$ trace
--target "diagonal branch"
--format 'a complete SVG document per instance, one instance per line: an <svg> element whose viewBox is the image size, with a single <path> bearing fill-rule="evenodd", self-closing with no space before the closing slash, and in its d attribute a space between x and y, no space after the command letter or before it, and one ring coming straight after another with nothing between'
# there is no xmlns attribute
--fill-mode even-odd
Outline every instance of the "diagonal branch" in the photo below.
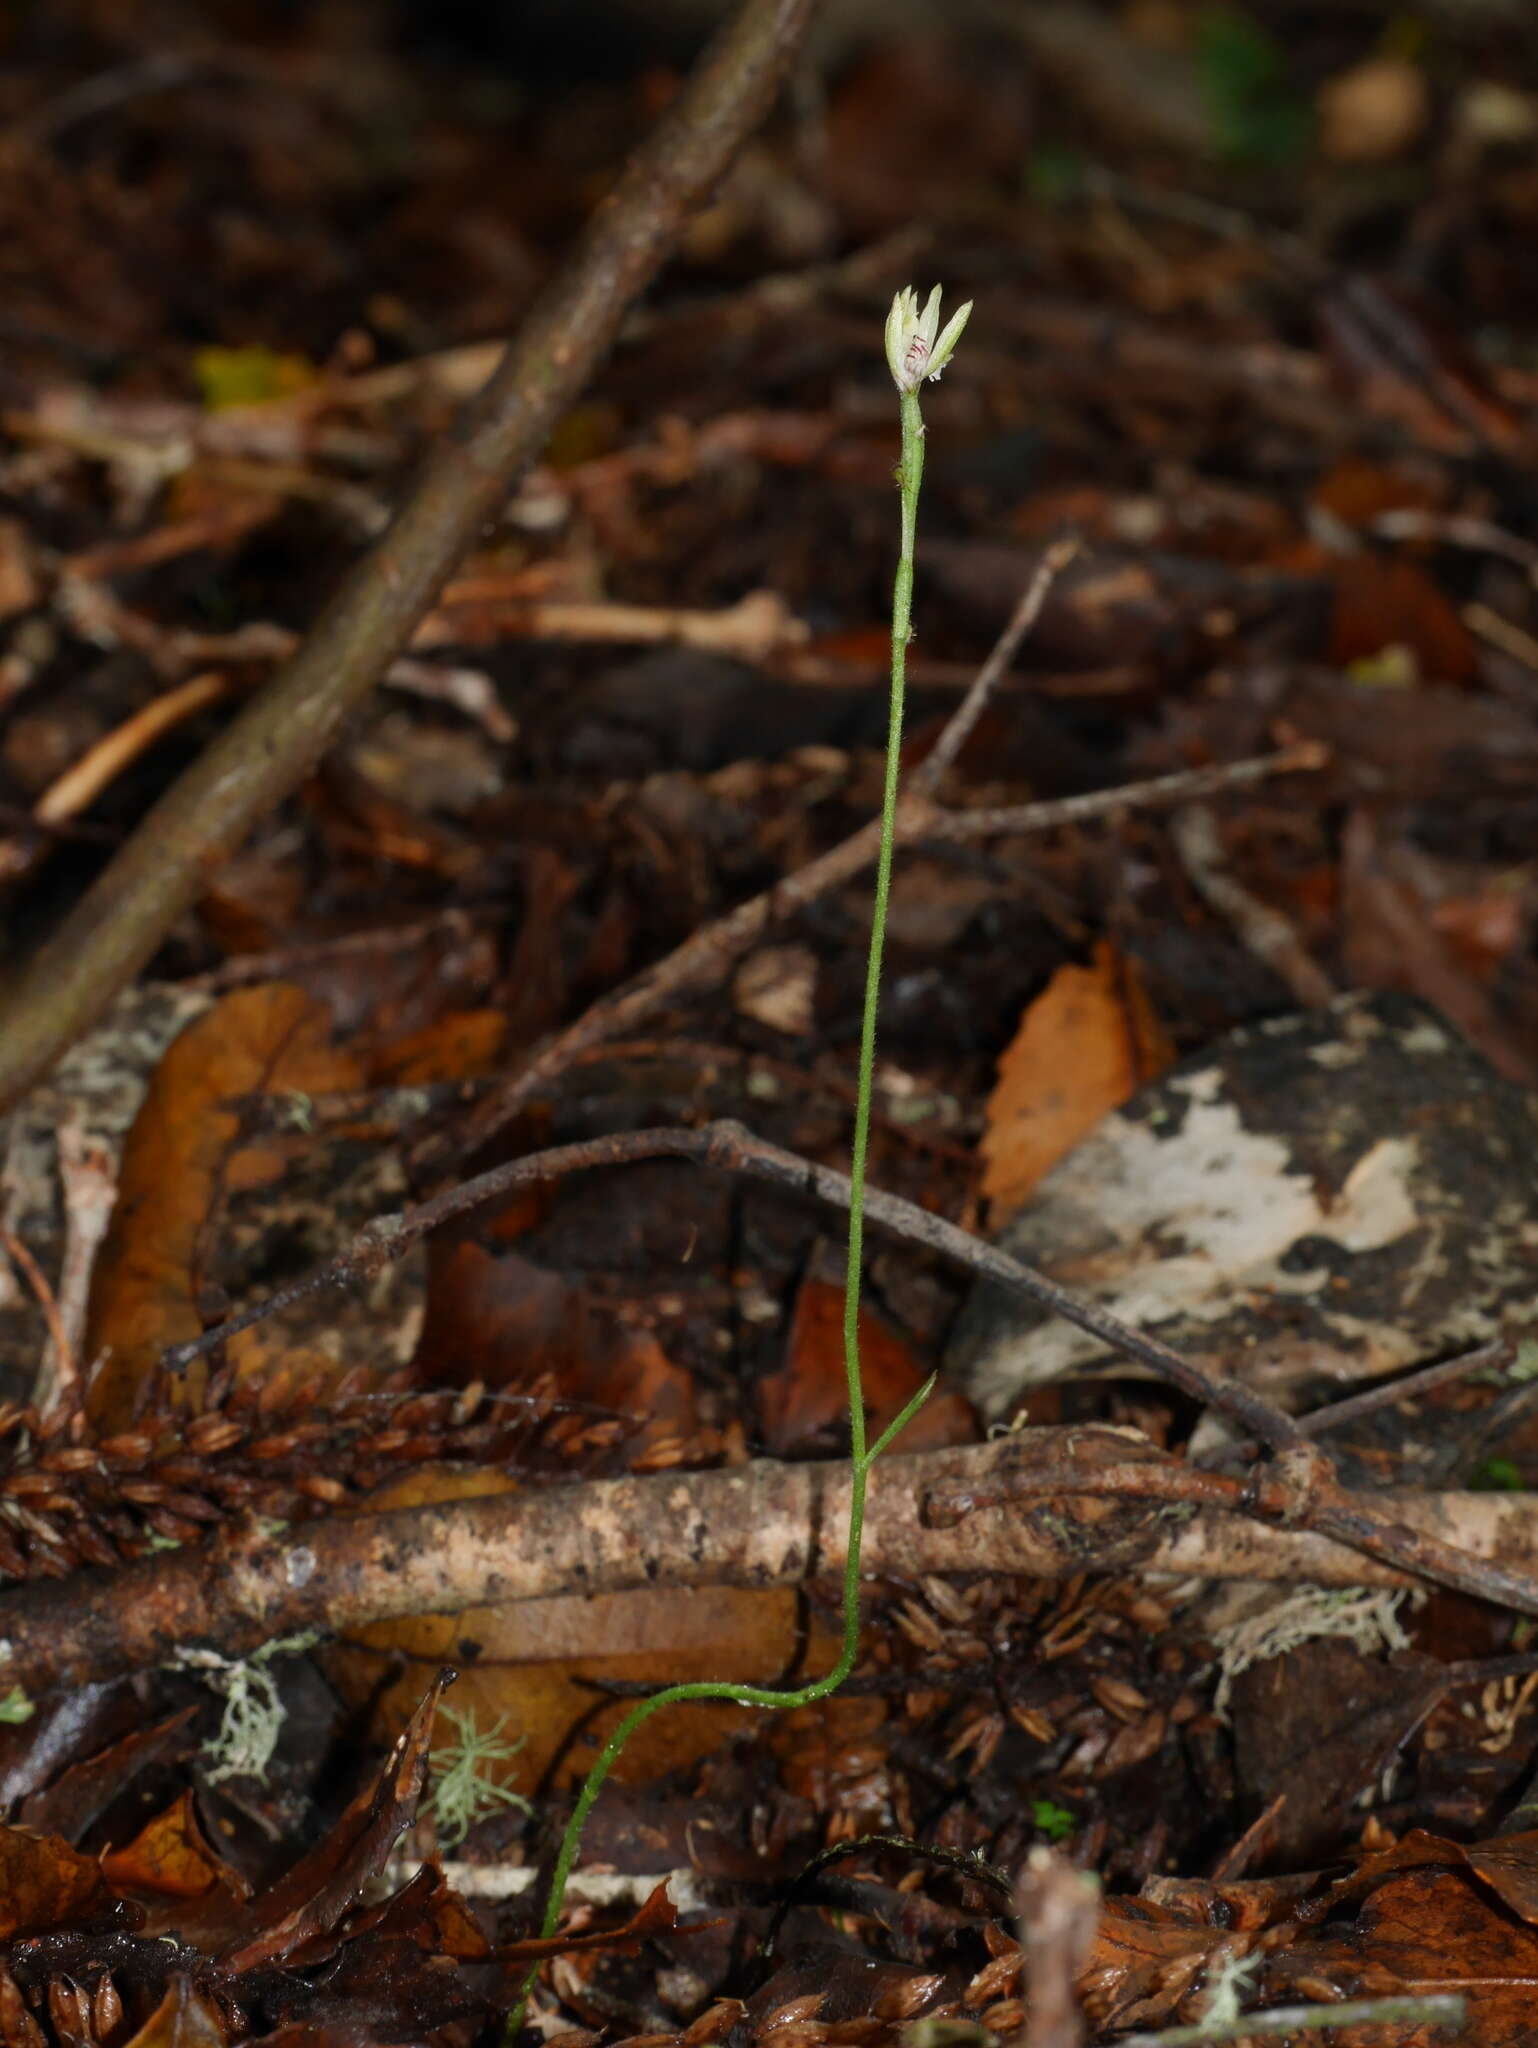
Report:
<svg viewBox="0 0 1538 2048"><path fill-rule="evenodd" d="M569 1066L603 1041L634 1030L669 1003L718 983L769 929L863 872L875 859L882 835L878 817L783 879L696 930L666 956L597 1000L494 1088L452 1135L436 1134L417 1148L411 1163L419 1178L430 1179L455 1156L468 1157L483 1149ZM1258 782L1277 774L1317 770L1325 763L1325 750L1313 741L1301 741L1268 755L1178 772L1133 784L999 809L949 809L921 790L898 800L894 842L902 849L933 839L967 840L1001 834L1044 832L1142 807L1166 807ZM1047 585L1039 575L1006 631L1006 639L1029 627ZM973 691L956 716L969 717ZM994 667L992 656L978 677L983 681Z"/></svg>
<svg viewBox="0 0 1538 2048"><path fill-rule="evenodd" d="M444 1224L532 1186L558 1181L566 1175L661 1157L680 1158L757 1179L846 1212L851 1204L849 1177L768 1143L731 1119L700 1127L657 1127L576 1142L519 1158L474 1176L399 1214L376 1217L330 1260L162 1356L165 1368L179 1372L277 1311L322 1290L355 1284L372 1277ZM1297 1453L1307 1446L1298 1424L1238 1379L1207 1372L1168 1345L1131 1327L1104 1307L948 1220L896 1195L867 1188L864 1213L874 1225L1061 1317L1276 1449Z"/></svg>
<svg viewBox="0 0 1538 2048"><path fill-rule="evenodd" d="M1237 1379L1208 1372L1157 1338L1135 1330L1104 1308L948 1221L894 1195L867 1190L866 1220L1055 1313L1254 1434L1279 1456L1243 1482L1197 1468L1179 1467L1175 1478L1134 1474L1132 1491L1156 1484L1159 1498L1194 1506L1218 1506L1325 1535L1391 1567L1524 1612L1538 1612L1538 1580L1525 1560L1515 1569L1468 1553L1453 1536L1401 1525L1369 1495L1348 1492L1336 1482L1328 1461L1294 1421ZM851 1183L845 1176L767 1143L725 1119L703 1128L661 1127L557 1147L493 1169L399 1215L377 1218L336 1258L261 1303L164 1356L167 1366L181 1367L276 1310L317 1290L367 1279L444 1223L526 1186L574 1172L659 1157L681 1158L762 1180L833 1207L848 1209ZM984 1501L974 1488L951 1497L940 1488L931 1499L932 1521L947 1513L962 1519ZM1098 1494L1127 1489L1100 1473L1089 1490ZM1060 1474L1053 1483L1067 1495L1081 1490Z"/></svg>
<svg viewBox="0 0 1538 2048"><path fill-rule="evenodd" d="M0 1110L10 1106L98 1016L145 963L206 883L207 873L309 772L348 711L364 697L405 643L466 547L491 519L613 342L624 313L672 248L692 207L710 192L771 103L810 16L813 0L746 0L738 16L706 49L686 87L595 212L577 249L538 299L491 381L437 448L389 529L348 575L289 662L156 806L0 1004Z"/></svg>

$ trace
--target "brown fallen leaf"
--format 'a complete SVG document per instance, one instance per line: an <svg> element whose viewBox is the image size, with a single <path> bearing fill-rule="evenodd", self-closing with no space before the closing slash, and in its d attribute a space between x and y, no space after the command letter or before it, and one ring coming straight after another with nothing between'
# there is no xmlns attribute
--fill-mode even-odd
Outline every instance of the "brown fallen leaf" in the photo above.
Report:
<svg viewBox="0 0 1538 2048"><path fill-rule="evenodd" d="M1370 680L1373 665L1390 647L1407 650L1413 681L1440 682L1467 689L1477 680L1478 658L1473 637L1452 602L1440 590L1425 568L1410 560L1364 551L1336 561L1326 655L1329 664Z"/></svg>
<svg viewBox="0 0 1538 2048"><path fill-rule="evenodd" d="M580 1287L512 1250L491 1251L473 1240L435 1241L429 1247L426 1317L413 1366L423 1382L461 1387L476 1381L502 1393L532 1392L553 1382L563 1400L585 1403L620 1420L635 1448L691 1436L698 1426L692 1377L669 1360L653 1334L626 1327ZM525 1227L538 1205L537 1189L531 1201L517 1204L516 1226Z"/></svg>
<svg viewBox="0 0 1538 2048"><path fill-rule="evenodd" d="M798 1290L784 1364L758 1382L757 1395L760 1431L766 1448L776 1457L802 1452L829 1432L846 1430L847 1392L843 1345L843 1286L810 1272ZM872 1309L862 1304L859 1319L860 1352L869 1436L873 1439L891 1422L921 1385L924 1375L903 1339ZM953 1390L937 1389L892 1445L893 1451L906 1454L978 1441L979 1427L970 1403Z"/></svg>
<svg viewBox="0 0 1538 2048"><path fill-rule="evenodd" d="M95 1858L79 1854L59 1837L34 1834L19 1828L0 1826L0 1940L10 1941L18 1936L95 1925L126 1924L130 1909L113 1898Z"/></svg>
<svg viewBox="0 0 1538 2048"><path fill-rule="evenodd" d="M362 1789L327 1834L274 1884L248 1902L221 1895L189 1908L177 1925L182 1943L216 1955L228 1969L239 1972L281 1962L295 1967L325 1959L340 1938L336 1931L344 1915L382 1869L399 1835L415 1818L426 1769L428 1742L445 1680L440 1675L425 1691L376 1780Z"/></svg>
<svg viewBox="0 0 1538 2048"><path fill-rule="evenodd" d="M127 1427L141 1382L165 1348L202 1334L199 1303L211 1226L226 1195L274 1180L284 1171L286 1151L272 1138L242 1142L238 1101L252 1094L298 1097L359 1087L364 1077L356 1060L333 1044L328 1011L297 988L275 982L232 992L179 1035L160 1063L124 1146L115 1212L93 1276L85 1356L105 1360L89 1386L88 1413L105 1431ZM247 1368L266 1355L266 1339L255 1331L231 1344L231 1359ZM196 1366L188 1372L186 1399L195 1404L205 1376Z"/></svg>
<svg viewBox="0 0 1538 2048"><path fill-rule="evenodd" d="M230 2036L218 2006L185 1975L173 1978L162 1999L141 2028L125 2044L125 2048L227 2048Z"/></svg>
<svg viewBox="0 0 1538 2048"><path fill-rule="evenodd" d="M555 1956L594 1951L633 1951L639 1944L665 1933L697 1933L719 1923L697 1923L686 1929L677 1928L677 1915L664 1880L655 1887L628 1922L617 1928L541 1939L533 1938L506 1944L494 1951L499 1962L524 1964Z"/></svg>
<svg viewBox="0 0 1538 2048"><path fill-rule="evenodd" d="M1044 992L1028 1007L1017 1035L999 1062L998 1079L988 1103L981 1149L984 1165L982 1191L992 1205L993 1224L1002 1223L1023 1204L1054 1164L1108 1113L1172 1063L1174 1052L1155 1015L1135 963L1102 940L1088 968L1070 964L1059 969Z"/></svg>
<svg viewBox="0 0 1538 2048"><path fill-rule="evenodd" d="M168 1808L151 1819L131 1842L120 1849L107 1850L101 1857L102 1874L118 1891L155 1893L178 1898L198 1898L220 1883L238 1895L245 1890L236 1873L216 1856L208 1844L197 1821L193 1793L189 1788Z"/></svg>
<svg viewBox="0 0 1538 2048"><path fill-rule="evenodd" d="M450 1886L441 1869L425 1864L404 1886L387 1899L353 1914L348 1925L348 1940L355 1943L368 1937L393 1938L406 1935L431 1956L448 1955L462 1961L482 1961L491 1953L491 1945L469 1909Z"/></svg>

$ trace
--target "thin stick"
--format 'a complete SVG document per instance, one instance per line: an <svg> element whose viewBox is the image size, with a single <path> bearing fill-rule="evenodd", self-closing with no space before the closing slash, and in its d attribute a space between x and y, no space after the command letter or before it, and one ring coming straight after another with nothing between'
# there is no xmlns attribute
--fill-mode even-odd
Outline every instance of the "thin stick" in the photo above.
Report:
<svg viewBox="0 0 1538 2048"><path fill-rule="evenodd" d="M584 1141L525 1156L471 1178L400 1214L376 1218L330 1261L163 1356L165 1369L179 1372L262 1320L322 1290L371 1278L443 1224L532 1185L557 1181L566 1175L660 1157L677 1157L763 1180L846 1212L851 1203L851 1179L757 1138L735 1121L721 1120L698 1129L663 1127ZM865 1212L869 1221L1059 1315L1277 1448L1295 1448L1304 1441L1296 1423L1240 1383L1208 1374L1161 1341L1135 1330L1108 1311L974 1235L916 1205L878 1190L866 1191Z"/></svg>
<svg viewBox="0 0 1538 2048"><path fill-rule="evenodd" d="M156 806L0 1004L0 1109L7 1108L102 1014L205 886L209 870L297 785L406 642L464 549L500 515L509 492L609 348L627 309L670 250L696 201L715 188L741 141L767 110L804 31L812 0L748 0L708 46L686 85L595 213L577 250L535 304L491 381L436 449L388 531L366 553L318 617L297 652Z"/></svg>
<svg viewBox="0 0 1538 2048"><path fill-rule="evenodd" d="M1198 769L1180 771L1111 789L1010 807L933 811L922 836L933 839L960 840L1038 831L1091 822L1122 810L1162 808L1245 787L1279 774L1315 771L1329 760L1329 750L1319 742L1303 740L1271 754Z"/></svg>
<svg viewBox="0 0 1538 2048"><path fill-rule="evenodd" d="M875 859L881 840L880 820L874 818L832 849L704 927L627 984L601 998L475 1107L452 1139L434 1138L419 1147L412 1163L416 1172L430 1176L456 1154L471 1156L483 1148L584 1053L614 1036L630 1035L667 1004L714 985L772 927L855 877ZM1329 757L1316 742L1301 742L1273 754L1164 776L1111 789L1002 809L962 811L943 809L921 794L902 797L895 818L896 845L1043 831L1084 823L1130 809L1160 807L1248 785L1277 774L1315 770Z"/></svg>
<svg viewBox="0 0 1538 2048"><path fill-rule="evenodd" d="M1297 1005L1317 1010L1328 1005L1338 993L1329 977L1310 956L1287 918L1246 889L1230 871L1213 811L1197 803L1177 811L1171 821L1171 838L1189 879L1205 902L1230 925L1246 949L1287 986Z"/></svg>
<svg viewBox="0 0 1538 2048"><path fill-rule="evenodd" d="M917 768L909 785L922 795L933 795L959 756L997 686L1040 615L1053 583L1079 550L1080 538L1074 535L1054 542L1044 553L1004 629L928 756Z"/></svg>
<svg viewBox="0 0 1538 2048"><path fill-rule="evenodd" d="M65 1237L57 1294L65 1344L62 1352L56 1344L45 1356L31 1400L42 1414L58 1399L70 1406L79 1405L81 1394L80 1354L87 1325L91 1277L98 1252L109 1227L117 1193L117 1176L111 1148L88 1134L79 1120L68 1114L58 1129L59 1174L64 1205Z"/></svg>
<svg viewBox="0 0 1538 2048"><path fill-rule="evenodd" d="M1017 1909L1029 1994L1022 2048L1078 2048L1086 2030L1074 1988L1093 1951L1100 1918L1100 1881L1090 1872L1075 1867L1065 1855L1043 1843L1034 1844L1017 1879Z"/></svg>
<svg viewBox="0 0 1538 2048"><path fill-rule="evenodd" d="M1312 1439L1480 1371L1509 1365L1516 1356L1516 1344L1504 1337L1455 1358L1435 1363L1397 1378L1383 1380L1359 1392L1298 1417L1296 1426L1302 1436ZM1218 1468L1254 1457L1259 1446L1252 1440L1223 1444L1209 1459Z"/></svg>
<svg viewBox="0 0 1538 2048"><path fill-rule="evenodd" d="M1310 1437L1318 1436L1390 1407L1396 1406L1481 1371L1494 1370L1510 1365L1516 1357L1516 1345L1511 1339L1502 1338L1457 1357L1432 1364L1404 1376L1384 1381L1298 1418L1299 1431Z"/></svg>
<svg viewBox="0 0 1538 2048"><path fill-rule="evenodd" d="M95 743L37 798L32 815L36 828L55 829L73 820L164 735L230 694L229 677L218 671L206 671L163 694ZM0 845L0 867L11 879L37 864L42 854L52 849L55 839L33 832L29 848L26 836Z"/></svg>

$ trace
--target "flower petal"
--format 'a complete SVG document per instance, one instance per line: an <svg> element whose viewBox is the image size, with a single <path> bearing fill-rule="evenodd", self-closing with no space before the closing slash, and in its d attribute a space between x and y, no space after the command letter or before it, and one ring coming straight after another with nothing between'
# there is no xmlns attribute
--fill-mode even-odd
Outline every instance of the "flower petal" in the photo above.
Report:
<svg viewBox="0 0 1538 2048"><path fill-rule="evenodd" d="M946 366L971 314L974 302L968 300L952 316L931 353L927 374L930 379L937 379Z"/></svg>

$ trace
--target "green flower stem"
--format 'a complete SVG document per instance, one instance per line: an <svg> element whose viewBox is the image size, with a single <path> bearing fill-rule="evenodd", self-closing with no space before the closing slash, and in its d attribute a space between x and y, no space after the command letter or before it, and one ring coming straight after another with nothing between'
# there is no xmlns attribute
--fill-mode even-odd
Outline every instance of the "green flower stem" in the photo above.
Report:
<svg viewBox="0 0 1538 2048"><path fill-rule="evenodd" d="M859 1647L861 1541L870 1467L916 1412L935 1384L931 1377L872 1446L868 1447L859 1344L864 1202L880 986L894 847L905 690L906 649L910 638L916 520L924 457L924 431L917 391L900 391L902 454L897 477L901 500L901 540L893 596L890 704L879 843L858 1063L858 1089L851 1151L849 1229L844 1318L844 1348L851 1437L851 1494L842 1601L843 1640L838 1660L824 1676L796 1689L770 1689L728 1681L698 1681L671 1686L634 1705L615 1728L582 1785L557 1853L540 1931L542 1939L553 1939L587 1819L607 1778L635 1731L661 1709L688 1701L723 1701L751 1708L786 1711L814 1704L835 1692L850 1675ZM537 1964L523 1983L508 2022L508 2038L519 2028L538 1970Z"/></svg>

